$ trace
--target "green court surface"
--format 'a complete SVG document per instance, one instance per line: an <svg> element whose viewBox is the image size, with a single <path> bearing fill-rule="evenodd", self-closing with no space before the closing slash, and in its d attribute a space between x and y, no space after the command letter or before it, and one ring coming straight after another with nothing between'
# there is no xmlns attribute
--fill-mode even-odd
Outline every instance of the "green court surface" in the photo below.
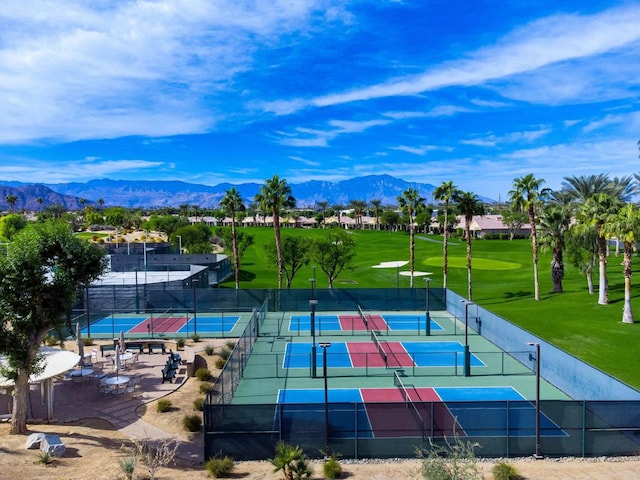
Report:
<svg viewBox="0 0 640 480"><path fill-rule="evenodd" d="M410 401L425 401L418 393L428 391L434 401L523 400L534 401L536 392L535 359L526 348L519 352L505 352L469 328L446 311L431 312L429 335L426 330L425 312L368 312L363 316L355 312L324 312L316 317L312 329L308 312L280 312L267 314L252 352L243 360L245 368L231 404L273 404L282 402L289 389L296 400L314 402L320 392L324 392L324 358L326 354L326 382L330 398L341 398L340 393L359 391L363 397L375 398L381 402L407 401L407 390ZM542 379L540 386L540 398L544 400L568 400L569 396ZM469 347L469 376L465 376L465 342ZM401 388L394 379L401 378ZM516 357L525 360L523 365Z"/></svg>

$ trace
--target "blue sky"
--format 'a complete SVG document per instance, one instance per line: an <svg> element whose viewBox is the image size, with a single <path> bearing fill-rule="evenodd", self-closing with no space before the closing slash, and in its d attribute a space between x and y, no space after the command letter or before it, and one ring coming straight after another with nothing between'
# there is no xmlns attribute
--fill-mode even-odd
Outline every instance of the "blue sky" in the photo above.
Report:
<svg viewBox="0 0 640 480"><path fill-rule="evenodd" d="M515 177L531 173L546 180L545 186L559 188L564 176L602 173L623 177L640 171L637 142L640 138L640 2L575 1L419 0L338 1L254 0L80 1L4 0L0 5L0 179L55 183L105 178L189 181L203 184L260 182L276 173L295 184L309 179L335 181L371 174L389 174L405 180L435 184L451 180L462 189L493 198L505 197Z"/></svg>

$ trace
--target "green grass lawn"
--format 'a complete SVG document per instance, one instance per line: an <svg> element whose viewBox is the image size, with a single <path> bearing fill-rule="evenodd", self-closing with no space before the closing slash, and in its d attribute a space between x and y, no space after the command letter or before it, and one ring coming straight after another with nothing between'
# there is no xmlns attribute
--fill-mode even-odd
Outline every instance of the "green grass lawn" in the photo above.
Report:
<svg viewBox="0 0 640 480"><path fill-rule="evenodd" d="M607 306L597 305L597 293L589 296L585 277L571 266L565 265L564 293L553 295L550 271L550 253L542 252L539 257L540 301L533 300L533 272L530 240L501 241L495 240L474 240L473 245L473 300L480 305L633 386L640 389L640 369L636 368L640 338L640 324L631 325L621 324L624 288L621 258L611 254L608 265L609 292L610 302ZM397 279L396 269L375 269L371 267L383 261L409 260L409 234L404 232L353 231L357 252L353 268L343 273L334 284L335 288L395 287ZM276 268L268 263L263 248L264 243L273 241L273 228L248 228L244 231L255 236L255 245L248 249L242 260L241 277L241 288L274 288L276 284ZM416 234L416 270L432 272L433 286L442 285L442 248L441 237ZM448 287L457 293L467 296L466 246L463 241L452 239L449 245L449 264ZM313 276L311 263L297 272L292 288L310 288L309 278ZM283 235L306 236L313 239L324 234L322 229L283 229ZM635 312L640 316L640 288L632 285L632 304ZM327 288L326 276L317 268L317 288ZM409 288L409 277L400 277L400 287ZM424 281L417 278L416 287L423 288ZM223 286L233 287L233 279L229 279ZM597 268L594 280L597 289Z"/></svg>

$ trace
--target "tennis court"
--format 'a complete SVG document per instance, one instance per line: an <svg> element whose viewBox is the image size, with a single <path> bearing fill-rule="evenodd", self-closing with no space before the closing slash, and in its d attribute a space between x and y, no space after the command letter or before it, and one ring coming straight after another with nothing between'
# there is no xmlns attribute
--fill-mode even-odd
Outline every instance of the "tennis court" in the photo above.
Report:
<svg viewBox="0 0 640 480"><path fill-rule="evenodd" d="M426 314L372 314L366 313L360 309L357 315L351 314L323 315L315 315L314 327L317 332L348 331L356 330L361 331L376 330L380 331L415 332L425 331L426 325ZM311 332L311 315L305 314L303 315L291 315L288 328L290 332ZM438 322L431 318L429 324L431 331L443 331L443 327Z"/></svg>
<svg viewBox="0 0 640 480"><path fill-rule="evenodd" d="M92 321L90 325L81 329L82 335L98 338L114 338L122 331L128 338L145 338L170 335L183 336L190 336L196 333L201 336L218 336L225 333L230 333L239 323L241 316L237 315L224 315L198 314L196 318L191 314L166 315L162 314L152 315L140 314L138 315L112 315Z"/></svg>

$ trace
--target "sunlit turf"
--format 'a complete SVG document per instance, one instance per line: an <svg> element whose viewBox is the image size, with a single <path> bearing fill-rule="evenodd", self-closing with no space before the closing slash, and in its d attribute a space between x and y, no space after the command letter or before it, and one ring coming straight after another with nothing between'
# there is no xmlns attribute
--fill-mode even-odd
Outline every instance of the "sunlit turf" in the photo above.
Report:
<svg viewBox="0 0 640 480"><path fill-rule="evenodd" d="M605 306L597 305L597 294L588 295L586 278L570 265L565 265L564 293L553 295L550 268L551 253L542 251L538 259L541 300L536 302L533 297L534 290L531 245L528 240L475 240L472 245L473 265L472 273L473 299L478 304L635 387L640 389L640 370L637 366L640 341L640 324L626 325L621 322L624 288L621 259L612 254L609 258L608 271L610 304ZM375 269L371 267L384 261L409 260L409 235L404 232L350 231L356 242L357 253L353 268L343 273L334 284L334 288L365 287L394 287L398 279L396 269ZM263 247L265 243L273 241L273 228L246 228L245 232L255 237L255 245L248 249L242 260L242 277L241 288L274 288L276 284L276 267L267 262ZM416 270L433 272L431 287L442 285L442 248L441 237L416 234ZM458 293L467 296L466 246L463 241L452 239L449 248L449 264L448 287ZM297 272L292 288L309 288L313 271L311 263ZM283 229L283 235L299 235L316 238L324 234L323 229ZM640 288L632 285L632 307L640 316ZM326 277L318 267L316 271L317 288L327 288ZM399 280L401 288L409 288L409 278L400 276ZM231 287L234 281L230 278L224 285ZM598 281L596 268L594 279L596 291ZM425 283L416 280L416 287L421 288Z"/></svg>

